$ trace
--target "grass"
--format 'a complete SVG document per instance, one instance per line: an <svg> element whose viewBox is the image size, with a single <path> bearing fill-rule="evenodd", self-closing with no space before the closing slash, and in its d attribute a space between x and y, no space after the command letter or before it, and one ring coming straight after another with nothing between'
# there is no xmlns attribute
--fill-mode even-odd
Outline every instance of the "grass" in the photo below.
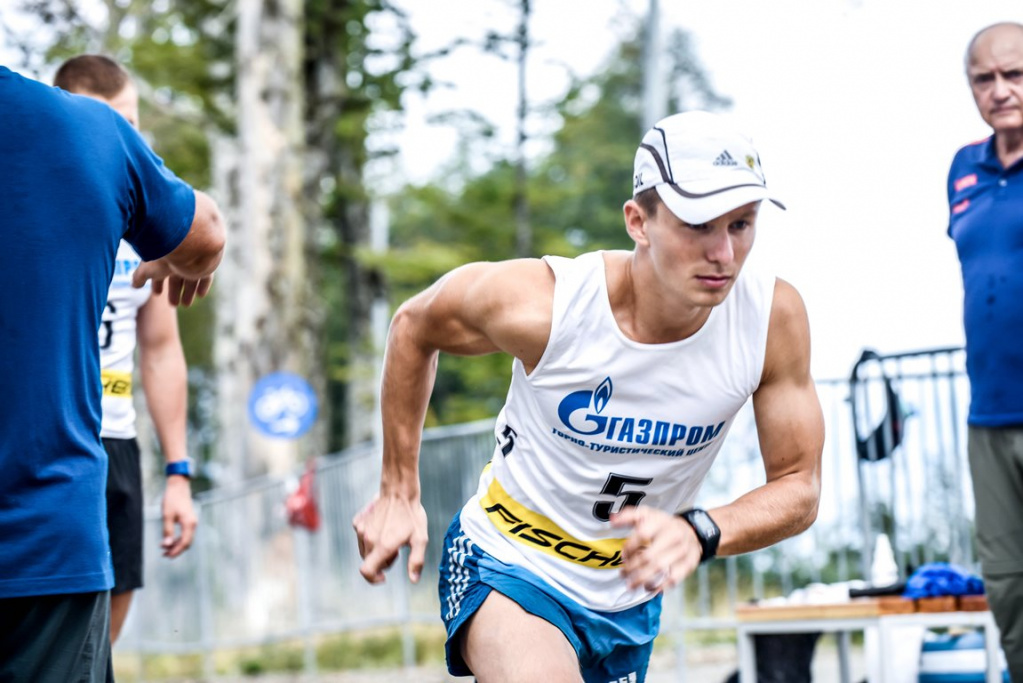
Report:
<svg viewBox="0 0 1023 683"><path fill-rule="evenodd" d="M317 637L315 645L316 663L319 671L332 671L386 668L400 668L404 664L402 631L397 628L382 628L376 630ZM300 640L232 650L221 650L213 653L213 667L217 675L238 675L256 678L264 674L279 673L297 673L304 670L305 646ZM170 654L148 655L114 653L115 676L119 682L203 679L203 656L196 654ZM444 627L416 625L413 629L415 665L428 665L444 663Z"/></svg>

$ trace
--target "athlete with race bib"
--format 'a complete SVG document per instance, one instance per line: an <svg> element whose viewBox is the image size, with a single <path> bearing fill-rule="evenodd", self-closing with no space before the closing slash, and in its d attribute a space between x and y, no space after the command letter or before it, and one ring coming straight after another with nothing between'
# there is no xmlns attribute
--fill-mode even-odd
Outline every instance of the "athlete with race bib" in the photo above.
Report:
<svg viewBox="0 0 1023 683"><path fill-rule="evenodd" d="M712 558L757 550L805 530L816 518L824 421L810 370L810 341L805 305L790 283L743 266L753 245L760 203L769 196L757 153L749 139L723 118L703 111L667 116L646 133L635 157L633 198L624 204L625 226L635 243L634 250L591 252L573 259L553 257L470 264L456 269L399 308L390 328L382 388L384 457L380 493L354 520L367 581L379 583L403 546L410 545L408 576L417 581L424 561L427 525L419 494L418 457L422 428L439 352L472 355L504 351L514 357L511 387L496 426L497 446L473 496L449 525L440 568L441 613L448 630L448 670L454 675L473 675L483 683L544 680L594 683L643 682L660 618L661 595ZM725 506L707 511L693 507L700 487L738 411L752 397L767 482Z"/></svg>

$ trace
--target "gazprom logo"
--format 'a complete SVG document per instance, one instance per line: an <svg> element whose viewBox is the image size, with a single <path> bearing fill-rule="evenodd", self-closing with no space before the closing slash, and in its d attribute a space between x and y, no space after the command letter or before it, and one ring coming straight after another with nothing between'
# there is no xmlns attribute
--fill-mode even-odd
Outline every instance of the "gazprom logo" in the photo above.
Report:
<svg viewBox="0 0 1023 683"><path fill-rule="evenodd" d="M566 396L558 406L558 415L563 424L575 433L583 435L595 435L604 432L607 421L607 417L600 415L610 400L613 390L612 380L607 376L595 391L580 390Z"/></svg>
<svg viewBox="0 0 1023 683"><path fill-rule="evenodd" d="M598 436L610 441L669 446L682 445L692 446L709 442L720 434L725 423L720 421L717 425L690 426L680 423L657 420L641 416L619 416L606 409L613 395L613 384L611 378L607 376L594 391L582 390L569 393L558 405L558 416L562 424L573 433L585 436Z"/></svg>

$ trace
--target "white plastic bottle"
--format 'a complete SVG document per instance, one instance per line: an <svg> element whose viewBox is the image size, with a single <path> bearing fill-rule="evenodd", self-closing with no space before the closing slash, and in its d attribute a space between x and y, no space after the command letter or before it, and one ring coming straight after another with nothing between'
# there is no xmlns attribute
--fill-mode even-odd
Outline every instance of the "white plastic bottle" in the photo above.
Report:
<svg viewBox="0 0 1023 683"><path fill-rule="evenodd" d="M899 571L889 537L883 533L876 536L872 562L870 581L873 586L878 587L890 586L899 580Z"/></svg>

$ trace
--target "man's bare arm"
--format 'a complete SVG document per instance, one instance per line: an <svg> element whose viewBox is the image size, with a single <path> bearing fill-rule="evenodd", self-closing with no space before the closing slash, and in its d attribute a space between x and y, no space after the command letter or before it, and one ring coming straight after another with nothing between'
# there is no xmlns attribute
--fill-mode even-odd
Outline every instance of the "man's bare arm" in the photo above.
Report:
<svg viewBox="0 0 1023 683"><path fill-rule="evenodd" d="M383 429L383 464L379 497L355 517L354 524L364 562L359 571L373 584L384 580L383 571L392 564L401 546L410 545L409 576L417 580L423 564L427 539L425 514L419 501L420 488L418 459L422 428L434 382L438 355L441 351L459 355L480 355L501 351L516 355L531 370L544 351L550 331L553 296L553 275L545 264L534 259L496 263L475 263L456 269L400 307L392 320L385 357L381 393Z"/></svg>
<svg viewBox="0 0 1023 683"><path fill-rule="evenodd" d="M213 273L222 259L226 237L226 227L216 204L207 194L195 191L195 211L189 232L181 243L170 253L160 259L142 263L136 271L133 280L134 287L140 287L148 280L153 280L153 292L160 295L166 285L169 302L173 305L190 305L195 298L205 296L212 284Z"/></svg>
<svg viewBox="0 0 1023 683"><path fill-rule="evenodd" d="M799 533L809 527L816 518L820 494L820 476L824 434L823 416L810 370L810 345L809 326L803 301L791 285L779 279L776 284L769 331L763 380L752 398L767 482L728 505L709 511L721 530L719 555L734 555L762 548Z"/></svg>
<svg viewBox="0 0 1023 683"><path fill-rule="evenodd" d="M809 369L809 333L805 310L797 291L779 279L775 289L763 376L753 402L768 482L727 505L708 511L721 530L717 555L734 555L762 548L805 530L815 520L820 490L820 466L824 432L823 417ZM703 552L692 526L678 517L646 506L627 507L612 517L613 526L632 530L622 550L622 573L631 588L642 586L651 591L664 591L682 581L697 568Z"/></svg>
<svg viewBox="0 0 1023 683"><path fill-rule="evenodd" d="M187 424L187 368L178 329L176 310L169 304L164 295L154 294L138 312L137 329L140 373L148 411L152 419L166 462L183 461L187 456L186 438ZM161 544L166 557L176 557L189 548L192 542L197 524L197 519L191 497L190 480L180 474L167 477L162 503L163 534Z"/></svg>

